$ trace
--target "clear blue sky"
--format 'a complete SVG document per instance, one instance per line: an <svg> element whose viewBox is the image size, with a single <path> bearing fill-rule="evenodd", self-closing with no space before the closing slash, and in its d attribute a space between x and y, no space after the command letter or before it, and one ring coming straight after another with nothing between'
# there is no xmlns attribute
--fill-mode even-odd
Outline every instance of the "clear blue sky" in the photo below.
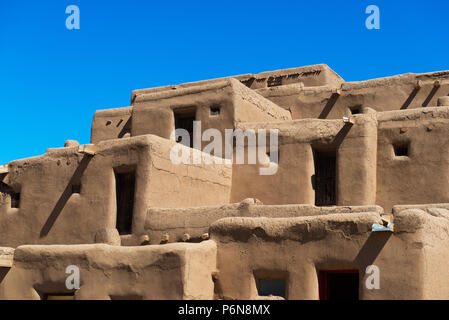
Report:
<svg viewBox="0 0 449 320"><path fill-rule="evenodd" d="M129 105L131 90L246 73L250 73L322 63L326 63L347 81L361 80L410 72L426 72L449 69L449 0L408 1L390 0L300 1L269 0L245 1L158 1L128 0L124 1L82 0L61 1L0 0L0 103L1 113L0 164L13 160L43 154L48 147L62 147L66 139L74 139L82 143L89 143L91 122L95 110ZM375 3L380 9L380 30L365 29L365 7ZM80 7L80 30L67 30L65 8L72 4Z"/></svg>

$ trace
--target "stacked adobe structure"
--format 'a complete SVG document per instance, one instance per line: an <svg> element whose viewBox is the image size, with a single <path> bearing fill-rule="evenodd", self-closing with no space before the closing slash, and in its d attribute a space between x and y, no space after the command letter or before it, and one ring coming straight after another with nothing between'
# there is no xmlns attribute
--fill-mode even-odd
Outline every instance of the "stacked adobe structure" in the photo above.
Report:
<svg viewBox="0 0 449 320"><path fill-rule="evenodd" d="M340 297L366 299L449 299L449 277L447 263L449 256L449 71L404 75L358 82L346 82L325 64L132 91L130 107L97 111L93 119L90 146L68 141L64 148L48 149L44 155L12 162L0 168L0 247L0 299L45 299L66 297L80 299L260 299L264 298L321 299ZM273 175L260 175L267 162L259 160L255 163L230 163L200 151L203 161L198 163L172 163L171 152L177 144L173 136L174 129L186 129L192 137L193 121L201 121L201 130L216 129L223 135L222 147L227 147L226 130L278 130L278 158ZM66 286L67 266L77 266L80 271L80 288L71 289ZM371 280L370 266L377 267L381 287L367 285ZM202 141L196 148L203 151L208 142ZM249 138L245 143L245 151L250 149ZM192 145L179 147L190 152Z"/></svg>

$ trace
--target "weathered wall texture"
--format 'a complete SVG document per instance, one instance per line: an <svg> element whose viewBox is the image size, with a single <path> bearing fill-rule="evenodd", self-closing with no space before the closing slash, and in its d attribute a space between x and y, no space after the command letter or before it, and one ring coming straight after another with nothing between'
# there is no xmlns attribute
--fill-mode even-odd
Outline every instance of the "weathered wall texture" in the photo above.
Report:
<svg viewBox="0 0 449 320"><path fill-rule="evenodd" d="M147 210L149 206L183 207L206 205L215 205L229 203L231 178L231 169L230 165L209 164L173 164L170 159L170 149L176 143L154 136L149 135L124 139L108 140L98 144L99 150L95 156L81 155L76 147L49 149L45 155L37 157L15 161L9 164L9 173L3 181L20 193L20 208L11 208L10 197L4 196L0 208L0 245L15 247L24 244L72 244L93 243L97 231L102 228L110 229L116 227L116 185L114 170L135 170L136 180L132 227L133 235L123 237L126 245L136 243L135 237L142 233ZM81 193L72 193L72 184L81 184Z"/></svg>
<svg viewBox="0 0 449 320"><path fill-rule="evenodd" d="M129 137L131 132L131 123L132 107L126 107L122 108L100 110L96 111L94 117L92 124L91 131L91 143L95 144L105 140L116 139L122 138Z"/></svg>
<svg viewBox="0 0 449 320"><path fill-rule="evenodd" d="M406 206L398 206L393 208L395 224L395 234L406 235L411 236L416 234L416 238L410 239L404 254L410 251L411 247L422 251L422 259L421 264L423 265L422 280L422 295L421 299L440 299L447 300L449 297L449 280L447 264L448 259L449 215L449 204L436 204L436 205ZM422 277L414 274L409 274L408 277L411 278L416 276L420 278Z"/></svg>
<svg viewBox="0 0 449 320"><path fill-rule="evenodd" d="M291 119L290 113L249 89L235 79L227 79L222 81L195 86L138 95L133 104L132 128L131 132L132 136L144 134L155 134L168 139L175 128L174 111L192 110L195 114L196 121L201 121L202 132L210 128L219 129L224 137L225 129L234 129L236 122L263 121L269 122L279 120L287 120ZM211 115L211 107L217 107L221 110L219 115Z"/></svg>
<svg viewBox="0 0 449 320"><path fill-rule="evenodd" d="M390 211L393 205L400 204L422 204L440 202L449 202L449 142L447 138L449 133L449 107L434 107L430 108L379 113L378 118L379 124L377 161L378 165L377 178L377 204L381 205L386 211ZM393 149L394 143L409 143L409 156L395 156Z"/></svg>
<svg viewBox="0 0 449 320"><path fill-rule="evenodd" d="M318 299L322 271L330 272L355 270L359 273L359 299L449 299L449 151L449 71L404 75L347 83L325 64L132 91L130 107L96 111L92 124L91 145L80 146L76 141L67 141L65 148L49 149L44 155L15 161L0 167L0 299L43 299L47 295L72 293L78 299L280 299L260 296L257 285L261 279L286 281L286 299ZM232 148L233 163L222 164L222 159L177 143L171 136L176 126L189 129L194 120L201 122L200 135L208 129L219 129L223 152L233 137L226 137L225 129L267 133L267 149L260 149L256 141L244 139L245 164L236 163L237 147ZM81 289L72 292L65 288L66 268L74 264L81 269ZM376 265L380 271L380 289L368 290L365 285L368 265ZM270 158L275 142L270 140L270 130L278 131L278 162ZM126 174L129 184L125 189L135 196L117 192L118 180ZM132 228L124 232L117 220L123 210ZM174 161L175 150L189 153L188 163ZM247 163L252 151L261 155L255 163ZM121 194L130 207L117 206ZM273 176L260 174L268 168L275 168ZM193 152L202 159L198 164L193 161ZM389 226L387 231L372 231L381 226ZM202 151L211 140L200 143Z"/></svg>
<svg viewBox="0 0 449 320"><path fill-rule="evenodd" d="M438 97L449 95L449 71L422 74L407 74L390 77L357 82L350 82L333 85L325 85L309 87L287 86L281 86L265 89L256 90L256 92L279 105L291 111L293 119L308 118L333 119L351 115L353 109L363 112L364 108L371 108L377 111L403 110L423 107L436 106Z"/></svg>
<svg viewBox="0 0 449 320"><path fill-rule="evenodd" d="M212 241L207 241L199 244L170 244L163 246L124 247L101 244L89 245L83 245L21 246L15 250L13 266L0 285L0 299L22 299L37 300L49 295L73 293L73 290L68 290L65 285L67 276L66 267L73 265L78 266L80 270L80 287L75 293L75 299L101 300L118 299L213 299L214 285L212 279L212 274L216 268L216 244Z"/></svg>
<svg viewBox="0 0 449 320"><path fill-rule="evenodd" d="M343 79L325 64L309 66L264 72L257 74L247 74L231 77L238 80L253 90L258 89L289 85L314 86L325 86L323 85L336 86L340 85L344 82ZM225 78L221 78L167 86L153 88L133 90L131 97L131 104L135 100L138 95L163 91L170 89L174 90L182 88L191 87L206 84L211 84L230 78L229 76Z"/></svg>
<svg viewBox="0 0 449 320"><path fill-rule="evenodd" d="M218 206L208 206L192 208L183 208L175 209L149 207L145 224L145 231L151 235L151 243L156 244L160 242L164 235L168 234L169 238L168 242L181 242L186 233L190 236L190 240L198 241L204 233L208 232L210 227L214 222L226 217L265 217L269 218L310 216L330 214L344 214L358 212L372 212L383 213L383 208L376 206L326 207L318 207L311 205L263 205L256 199L246 199L240 203Z"/></svg>
<svg viewBox="0 0 449 320"><path fill-rule="evenodd" d="M259 175L260 165L234 164L233 173L232 195L231 200L236 202L249 197L257 198L265 204L315 204L315 194L313 178L315 173L313 150L335 150L337 157L337 205L371 205L376 204L375 192L376 188L377 120L371 115L356 115L355 120L355 125L346 124L339 120L318 120L314 119L280 122L271 124L261 123L246 123L239 126L242 130L251 129L279 129L279 163L277 172L273 175Z"/></svg>
<svg viewBox="0 0 449 320"><path fill-rule="evenodd" d="M359 270L360 276L359 299L426 299L430 298L445 299L448 295L446 281L449 271L441 269L448 254L441 256L437 254L447 251L442 238L447 239L447 227L436 227L441 224L434 217L403 211L395 217L395 232L371 232L371 224L380 222L380 216L376 213L351 213L306 217L270 219L266 218L230 218L219 220L210 227L211 238L217 242L218 254L217 267L219 271L218 279L222 298L239 299L258 299L254 276L262 272L273 277L280 276L287 279L287 299L318 299L318 270ZM380 268L380 290L370 290L365 287L366 267L373 264ZM437 286L437 280L443 276L443 287L432 293L431 287ZM229 264L228 261L239 261L239 264ZM447 217L442 224L447 225ZM441 273L435 274L438 269Z"/></svg>

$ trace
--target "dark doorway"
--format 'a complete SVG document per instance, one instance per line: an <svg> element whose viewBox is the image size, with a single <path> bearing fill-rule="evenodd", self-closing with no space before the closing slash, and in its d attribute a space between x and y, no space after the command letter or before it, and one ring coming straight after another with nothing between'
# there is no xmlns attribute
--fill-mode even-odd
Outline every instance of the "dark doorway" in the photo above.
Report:
<svg viewBox="0 0 449 320"><path fill-rule="evenodd" d="M315 206L325 206L336 205L337 201L336 196L336 151L321 151L313 150L314 157L315 171L314 185L315 193Z"/></svg>
<svg viewBox="0 0 449 320"><path fill-rule="evenodd" d="M21 194L19 193L12 193L11 196L11 208L20 208L20 204Z"/></svg>
<svg viewBox="0 0 449 320"><path fill-rule="evenodd" d="M116 187L117 214L116 219L116 227L120 235L130 234L132 230L132 222L134 202L135 186L135 172L133 169L132 171L120 172L115 171Z"/></svg>
<svg viewBox="0 0 449 320"><path fill-rule="evenodd" d="M319 296L320 300L359 300L359 274L357 270L349 270L337 271L331 270L333 271L319 271Z"/></svg>
<svg viewBox="0 0 449 320"><path fill-rule="evenodd" d="M189 134L190 138L190 140L189 144L185 143L183 144L191 148L193 147L193 122L195 121L196 117L196 113L194 109L181 109L179 110L175 110L174 112L175 124L175 129L182 129L186 130ZM176 140L177 142L181 142L181 138L180 136L176 136Z"/></svg>

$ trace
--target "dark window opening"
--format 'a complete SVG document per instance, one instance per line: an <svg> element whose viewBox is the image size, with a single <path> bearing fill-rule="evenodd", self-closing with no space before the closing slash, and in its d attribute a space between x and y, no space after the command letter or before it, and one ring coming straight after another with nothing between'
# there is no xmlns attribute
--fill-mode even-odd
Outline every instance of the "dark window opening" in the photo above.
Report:
<svg viewBox="0 0 449 320"><path fill-rule="evenodd" d="M408 156L409 154L409 144L407 143L397 143L393 145L394 151L395 156Z"/></svg>
<svg viewBox="0 0 449 320"><path fill-rule="evenodd" d="M342 271L319 271L319 296L320 300L359 300L359 274L357 270L344 270Z"/></svg>
<svg viewBox="0 0 449 320"><path fill-rule="evenodd" d="M287 291L288 276L288 272L281 270L254 270L254 277L257 290L259 296L276 296L286 298L288 294Z"/></svg>
<svg viewBox="0 0 449 320"><path fill-rule="evenodd" d="M80 194L81 192L81 184L73 184L72 187L72 194L77 193L75 194Z"/></svg>
<svg viewBox="0 0 449 320"><path fill-rule="evenodd" d="M175 122L175 129L183 129L187 131L190 137L190 141L189 145L185 145L191 148L193 147L193 123L196 119L195 110L187 110L189 111L182 110L178 110L180 111L175 110L174 112ZM181 136L176 136L176 142L181 142Z"/></svg>
<svg viewBox="0 0 449 320"><path fill-rule="evenodd" d="M12 193L11 196L11 208L20 208L20 204L21 194L19 193Z"/></svg>
<svg viewBox="0 0 449 320"><path fill-rule="evenodd" d="M132 228L132 223L134 203L135 185L135 171L119 172L115 171L116 187L116 202L117 208L116 223L116 227L120 235L131 234Z"/></svg>
<svg viewBox="0 0 449 320"><path fill-rule="evenodd" d="M362 113L361 110L361 106L353 106L355 107L351 107L349 108L351 112L351 114L358 114Z"/></svg>
<svg viewBox="0 0 449 320"><path fill-rule="evenodd" d="M210 110L210 115L215 116L215 115L219 115L220 113L220 107L214 106L216 107L211 107Z"/></svg>
<svg viewBox="0 0 449 320"><path fill-rule="evenodd" d="M286 298L286 279L256 279L256 284L259 296L279 296L285 298Z"/></svg>
<svg viewBox="0 0 449 320"><path fill-rule="evenodd" d="M314 157L315 171L314 183L315 195L315 206L327 206L336 205L337 201L336 196L336 151L321 151L313 150Z"/></svg>

